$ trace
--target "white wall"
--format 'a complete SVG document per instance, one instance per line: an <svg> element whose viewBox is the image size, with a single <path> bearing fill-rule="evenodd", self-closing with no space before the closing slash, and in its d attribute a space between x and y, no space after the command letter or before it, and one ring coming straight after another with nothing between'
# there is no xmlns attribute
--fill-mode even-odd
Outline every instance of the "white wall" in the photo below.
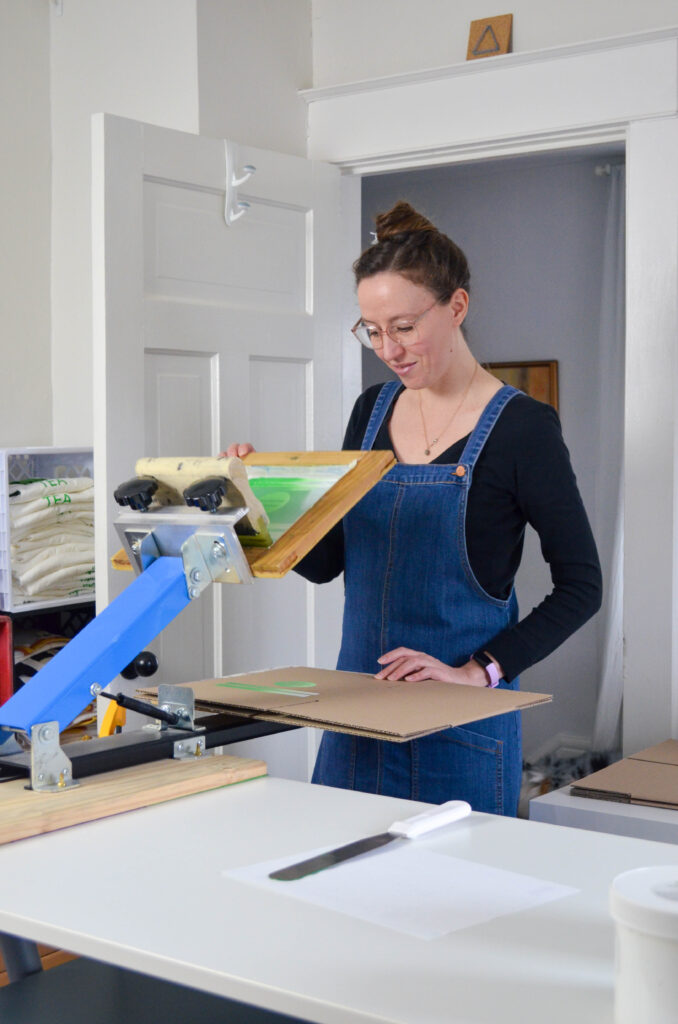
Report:
<svg viewBox="0 0 678 1024"><path fill-rule="evenodd" d="M473 166L453 166L364 178L363 183L363 223L366 243L375 213L389 208L399 197L408 199L465 249L471 268L471 305L466 334L474 354L482 361L557 359L559 363L560 416L582 494L593 528L605 521L605 509L599 509L596 473L599 456L599 397L607 382L601 381L598 345L603 235L610 179L593 173L602 156L561 154L490 162ZM602 650L601 621L595 618L546 660L521 675L522 688L555 694L554 703L523 716L526 755L548 746L556 738L581 738L586 745L593 731ZM533 531L529 530L517 587L522 616L527 613L552 586ZM366 352L373 364L384 366L372 355Z"/></svg>
<svg viewBox="0 0 678 1024"><path fill-rule="evenodd" d="M244 143L306 155L306 108L296 91L311 84L310 0L119 0L64 0L62 15L52 10L53 268L52 337L54 412L54 444L91 443L92 394L91 383L90 114L103 111L189 132L228 137Z"/></svg>
<svg viewBox="0 0 678 1024"><path fill-rule="evenodd" d="M0 136L3 150L0 162L0 309L0 447L51 444L52 400L50 374L50 185L49 12L45 0L5 0L0 5Z"/></svg>
<svg viewBox="0 0 678 1024"><path fill-rule="evenodd" d="M306 156L306 105L297 90L312 86L311 0L249 0L245 3L220 0L198 0L197 18L200 112L200 134L219 138L227 137L241 143L302 156Z"/></svg>
<svg viewBox="0 0 678 1024"><path fill-rule="evenodd" d="M455 64L466 60L470 22L499 12L484 0L321 0L313 0L313 47L314 85L318 87ZM631 33L678 24L678 3L674 0L570 0L514 0L508 7L513 14L513 52L521 52Z"/></svg>
<svg viewBox="0 0 678 1024"><path fill-rule="evenodd" d="M92 351L90 182L91 178L91 114L102 111L187 131L198 132L198 98L196 0L63 0L62 14L51 6L51 78L53 163L52 192L52 372L55 444L89 444L92 440Z"/></svg>

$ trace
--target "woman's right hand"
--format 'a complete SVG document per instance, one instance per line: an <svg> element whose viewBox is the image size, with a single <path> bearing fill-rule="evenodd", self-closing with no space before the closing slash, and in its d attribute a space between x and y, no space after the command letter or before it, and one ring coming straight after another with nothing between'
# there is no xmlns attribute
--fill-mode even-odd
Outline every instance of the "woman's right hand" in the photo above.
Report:
<svg viewBox="0 0 678 1024"><path fill-rule="evenodd" d="M233 443L224 451L220 453L220 457L232 457L243 458L248 454L257 450L249 443Z"/></svg>

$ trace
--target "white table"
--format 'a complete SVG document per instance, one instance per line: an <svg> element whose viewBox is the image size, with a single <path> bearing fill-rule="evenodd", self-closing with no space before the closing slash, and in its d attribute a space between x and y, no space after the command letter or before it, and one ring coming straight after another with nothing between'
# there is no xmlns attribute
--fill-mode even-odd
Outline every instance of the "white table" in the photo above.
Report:
<svg viewBox="0 0 678 1024"><path fill-rule="evenodd" d="M569 785L531 800L529 807L530 820L621 835L662 842L678 844L678 810L654 807L586 797L571 796Z"/></svg>
<svg viewBox="0 0 678 1024"><path fill-rule="evenodd" d="M0 930L51 943L84 955L324 1024L362 1021L419 1024L544 1024L611 1024L613 1009L613 925L607 911L608 886L617 873L640 865L678 863L678 850L668 845L479 814L422 840L430 849L577 887L578 894L431 941L417 939L223 877L223 870L366 836L417 810L413 803L273 779L263 779L0 847Z"/></svg>

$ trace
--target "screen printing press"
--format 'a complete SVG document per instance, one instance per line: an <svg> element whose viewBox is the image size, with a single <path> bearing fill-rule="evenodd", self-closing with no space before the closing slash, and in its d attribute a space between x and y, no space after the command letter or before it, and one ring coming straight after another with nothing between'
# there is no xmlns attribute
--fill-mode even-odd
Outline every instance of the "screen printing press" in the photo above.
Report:
<svg viewBox="0 0 678 1024"><path fill-rule="evenodd" d="M137 576L124 591L0 708L0 778L29 775L32 792L58 792L72 789L85 777L158 761L195 760L212 748L293 727L289 724L265 722L226 713L197 716L191 689L161 684L156 706L105 690L118 675L145 676L154 669L153 659L139 654L174 619L211 584L250 584L257 578L279 578L285 575L394 463L392 452L250 454L247 470L241 460L225 458L139 459L135 477L116 488L115 497L121 508L115 525L124 547L112 558L115 567L133 569ZM110 697L99 739L60 745L60 733L98 696ZM140 712L157 727L120 730L125 708Z"/></svg>

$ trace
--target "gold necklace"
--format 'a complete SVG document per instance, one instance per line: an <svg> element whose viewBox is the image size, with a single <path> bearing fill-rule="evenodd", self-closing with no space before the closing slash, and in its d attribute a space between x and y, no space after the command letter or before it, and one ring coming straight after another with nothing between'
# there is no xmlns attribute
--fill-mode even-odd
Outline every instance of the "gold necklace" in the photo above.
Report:
<svg viewBox="0 0 678 1024"><path fill-rule="evenodd" d="M429 456L433 447L447 431L452 424L464 403L467 397L476 374L479 365L476 360L473 372L466 387L462 396L451 417L437 436L429 442L427 436L420 390L418 393L419 397L419 407L425 444L424 455Z"/></svg>

